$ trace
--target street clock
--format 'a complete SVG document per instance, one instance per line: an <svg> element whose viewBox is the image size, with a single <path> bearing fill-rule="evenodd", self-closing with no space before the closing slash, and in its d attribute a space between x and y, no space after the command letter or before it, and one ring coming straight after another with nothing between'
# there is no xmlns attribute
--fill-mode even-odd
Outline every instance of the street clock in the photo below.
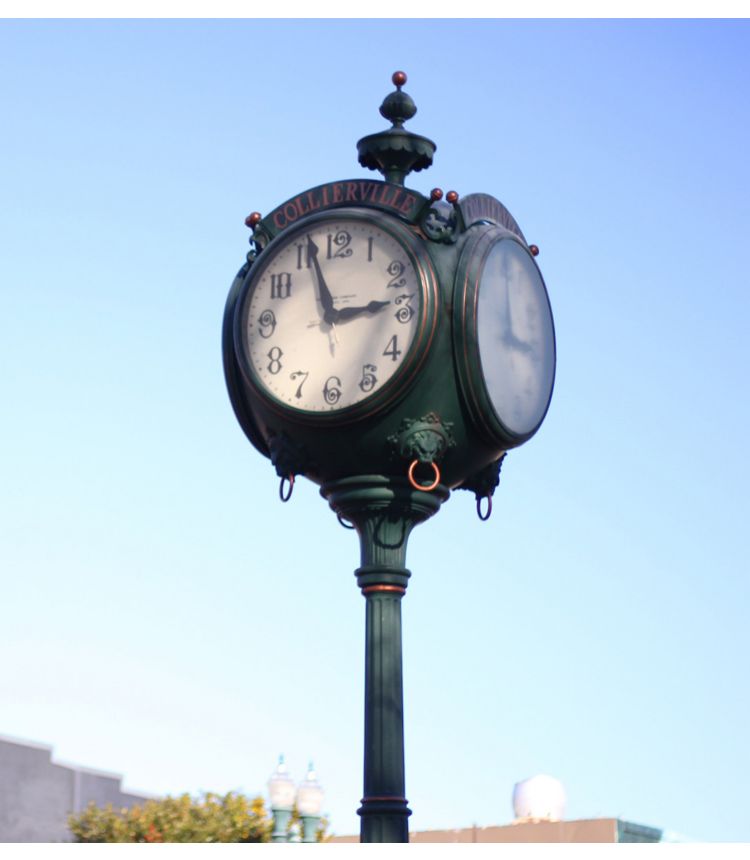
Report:
<svg viewBox="0 0 750 860"><path fill-rule="evenodd" d="M430 167L436 147L431 140L403 129L417 108L402 88L407 76L398 71L380 110L392 127L358 140L359 164L382 173L384 182L361 178L333 181L301 191L263 215L254 211L245 221L252 230L251 249L229 292L223 324L223 360L230 401L248 439L276 467L282 500L289 500L297 475L315 482L342 524L357 529L362 561L355 573L366 604L365 751L361 840L367 842L407 842L409 812L404 785L400 602L411 576L404 562L410 529L435 514L454 488L474 491L480 519L488 519L505 453L529 440L538 430L549 408L555 373L555 333L546 287L535 258L538 253L503 204L487 193L445 193L436 187L427 196L403 184L409 173Z"/></svg>
<svg viewBox="0 0 750 860"><path fill-rule="evenodd" d="M258 212L248 217L253 247L230 292L224 322L224 365L230 397L240 424L253 444L272 461L283 483L303 475L319 484L364 473L407 478L416 487L468 488L489 505L505 452L527 441L540 427L551 399L555 367L555 337L547 291L530 246L507 209L491 195L433 191L427 196L402 184L409 172L430 167L435 143L405 130L403 124L417 109L399 84L385 100L380 112L394 124L387 131L363 138L358 143L360 164L381 170L386 181L349 178L304 190L261 217Z"/></svg>

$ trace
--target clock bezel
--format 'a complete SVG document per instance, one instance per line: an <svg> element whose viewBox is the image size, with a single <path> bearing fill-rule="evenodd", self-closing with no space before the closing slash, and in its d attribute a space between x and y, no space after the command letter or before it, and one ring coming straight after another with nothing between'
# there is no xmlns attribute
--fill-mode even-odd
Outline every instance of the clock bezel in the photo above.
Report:
<svg viewBox="0 0 750 860"><path fill-rule="evenodd" d="M234 339L235 353L242 376L253 392L278 415L304 423L321 425L342 424L362 419L391 407L409 390L429 351L437 326L438 280L431 259L414 230L392 217L369 208L340 207L314 214L286 229L272 240L258 256L246 276L238 297L234 323ZM356 403L322 412L306 410L291 405L277 398L264 384L248 357L247 326L250 298L266 267L265 260L275 257L275 251L291 243L311 228L327 222L336 223L349 220L365 222L389 234L404 249L416 272L419 291L417 330L398 368L389 379L376 390Z"/></svg>
<svg viewBox="0 0 750 860"><path fill-rule="evenodd" d="M520 237L511 231L499 226L482 225L476 234L468 238L459 258L454 283L453 341L457 372L461 390L470 415L475 426L490 443L502 445L504 449L521 445L535 434L545 419L551 402L556 372L556 340L553 314L545 281L528 247ZM510 429L496 410L486 385L479 346L477 319L478 297L483 274L489 254L496 245L504 241L514 242L527 253L539 276L546 301L552 333L553 369L551 383L545 407L538 420L530 431L520 434Z"/></svg>

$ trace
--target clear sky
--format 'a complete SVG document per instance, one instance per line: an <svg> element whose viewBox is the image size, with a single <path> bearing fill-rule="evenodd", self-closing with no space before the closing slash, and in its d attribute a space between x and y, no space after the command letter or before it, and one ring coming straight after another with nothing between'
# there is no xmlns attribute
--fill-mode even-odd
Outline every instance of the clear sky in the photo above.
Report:
<svg viewBox="0 0 750 860"><path fill-rule="evenodd" d="M125 787L157 794L236 789L259 794L282 751L296 779L314 759L333 832L356 833L361 792L364 602L351 575L359 560L356 536L342 529L312 483L300 480L289 505L279 503L274 469L245 439L226 398L219 334L226 294L248 248L244 217L324 181L372 175L357 165L355 140L386 126L377 111L395 69L404 69L419 112L409 126L438 142L434 167L409 179L412 188L488 192L503 201L540 252L556 322L559 370L549 415L536 437L507 458L491 521L479 523L470 494L458 493L411 540L408 564L414 574L403 604L407 789L414 829L508 823L514 782L548 772L567 786L569 818L617 816L702 840L750 840L747 775L750 770L748 522L748 291L750 25L745 21L249 21L0 23L2 205L0 209L0 397L0 567L3 579L0 643L0 733L54 745L58 758L125 774Z"/></svg>

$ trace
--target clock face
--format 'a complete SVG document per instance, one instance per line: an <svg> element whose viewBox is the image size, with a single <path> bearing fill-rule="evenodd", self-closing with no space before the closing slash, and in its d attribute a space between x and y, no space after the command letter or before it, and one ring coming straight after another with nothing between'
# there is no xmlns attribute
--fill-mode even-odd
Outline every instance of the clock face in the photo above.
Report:
<svg viewBox="0 0 750 860"><path fill-rule="evenodd" d="M494 243L485 261L480 280L477 301L477 335L479 352L486 389L495 411L502 422L512 433L522 436L534 431L546 413L552 390L555 366L555 345L552 318L544 283L530 253L512 238Z"/></svg>
<svg viewBox="0 0 750 860"><path fill-rule="evenodd" d="M404 228L381 216L368 217L342 214L313 218L266 248L251 272L241 304L237 337L242 364L252 381L278 405L319 415L336 413L376 397L384 387L413 365L414 345L425 329L425 273L412 239Z"/></svg>
<svg viewBox="0 0 750 860"><path fill-rule="evenodd" d="M545 286L540 273L529 251L507 231L492 227L475 242L465 248L463 295L459 297L459 343L464 344L461 350L464 386L477 419L495 437L506 437L509 442L517 444L533 435L545 416L551 397L555 372L555 340L552 316Z"/></svg>

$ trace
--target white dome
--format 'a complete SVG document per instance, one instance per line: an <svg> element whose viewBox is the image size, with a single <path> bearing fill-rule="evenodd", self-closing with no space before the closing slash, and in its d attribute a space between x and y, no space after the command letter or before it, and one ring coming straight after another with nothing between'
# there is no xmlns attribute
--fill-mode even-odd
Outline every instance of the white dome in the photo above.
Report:
<svg viewBox="0 0 750 860"><path fill-rule="evenodd" d="M560 781L550 776L541 774L522 781L516 784L513 791L513 807L517 821L558 821L562 819L565 811L566 797L563 785Z"/></svg>

